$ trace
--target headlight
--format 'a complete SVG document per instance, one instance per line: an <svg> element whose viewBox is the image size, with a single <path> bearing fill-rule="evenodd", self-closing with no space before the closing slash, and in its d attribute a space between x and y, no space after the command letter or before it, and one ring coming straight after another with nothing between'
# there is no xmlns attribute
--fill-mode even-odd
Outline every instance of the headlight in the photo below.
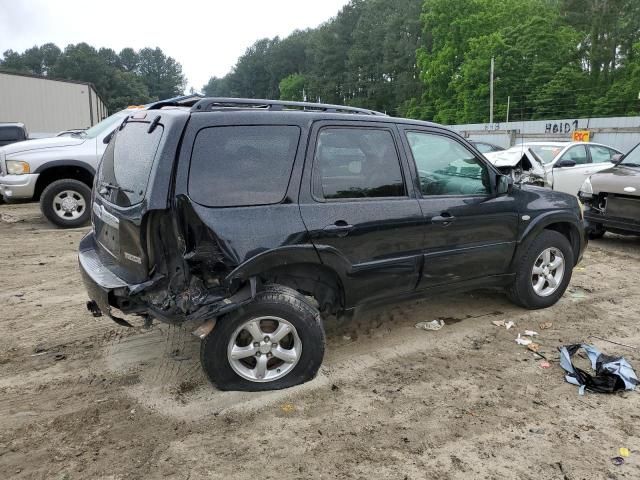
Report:
<svg viewBox="0 0 640 480"><path fill-rule="evenodd" d="M11 160L7 160L6 163L7 173L13 175L17 175L26 174L30 173L30 168L28 163L23 161Z"/></svg>
<svg viewBox="0 0 640 480"><path fill-rule="evenodd" d="M581 196L586 197L591 197L593 194L593 188L591 182L589 178L587 178L583 183L581 187L580 188L580 192Z"/></svg>

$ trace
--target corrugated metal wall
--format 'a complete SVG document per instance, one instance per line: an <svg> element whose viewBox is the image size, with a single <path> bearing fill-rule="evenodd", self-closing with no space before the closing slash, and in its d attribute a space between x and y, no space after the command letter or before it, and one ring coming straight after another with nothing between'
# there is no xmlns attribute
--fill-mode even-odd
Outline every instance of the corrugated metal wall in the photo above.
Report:
<svg viewBox="0 0 640 480"><path fill-rule="evenodd" d="M482 124L453 125L448 127L473 140L483 140L507 148L525 141L571 141L573 131L578 130L586 130L590 132L590 141L605 144L626 152L640 142L640 117L613 117L607 118L570 119Z"/></svg>
<svg viewBox="0 0 640 480"><path fill-rule="evenodd" d="M37 136L44 134L54 134L62 130L85 128L89 128L105 118L107 112L105 107L93 88L89 85L4 73L0 72L0 122L21 122L25 124L29 132Z"/></svg>

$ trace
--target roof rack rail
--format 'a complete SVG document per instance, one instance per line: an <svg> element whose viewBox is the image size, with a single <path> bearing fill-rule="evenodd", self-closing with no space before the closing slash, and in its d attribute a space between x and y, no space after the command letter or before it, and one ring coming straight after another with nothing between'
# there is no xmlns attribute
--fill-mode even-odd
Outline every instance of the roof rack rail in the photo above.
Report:
<svg viewBox="0 0 640 480"><path fill-rule="evenodd" d="M272 111L294 110L311 112L334 113L344 113L368 115L387 116L384 113L368 109L346 106L329 104L306 102L289 101L258 99L237 98L213 97L209 98L204 98L191 107L191 112L203 112L226 109L260 109Z"/></svg>

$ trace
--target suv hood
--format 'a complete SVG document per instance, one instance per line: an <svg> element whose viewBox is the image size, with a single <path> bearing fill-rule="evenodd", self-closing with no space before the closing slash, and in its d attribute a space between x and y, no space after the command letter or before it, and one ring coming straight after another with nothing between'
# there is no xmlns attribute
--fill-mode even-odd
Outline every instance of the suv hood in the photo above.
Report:
<svg viewBox="0 0 640 480"><path fill-rule="evenodd" d="M605 192L623 195L631 195L640 197L640 168L630 167L620 166L610 168L593 175L590 178L594 194Z"/></svg>
<svg viewBox="0 0 640 480"><path fill-rule="evenodd" d="M55 148L80 145L84 143L86 139L82 138L77 138L65 136L66 137L56 137L30 140L14 143L1 148L6 155L11 155L28 151L45 149L50 148Z"/></svg>

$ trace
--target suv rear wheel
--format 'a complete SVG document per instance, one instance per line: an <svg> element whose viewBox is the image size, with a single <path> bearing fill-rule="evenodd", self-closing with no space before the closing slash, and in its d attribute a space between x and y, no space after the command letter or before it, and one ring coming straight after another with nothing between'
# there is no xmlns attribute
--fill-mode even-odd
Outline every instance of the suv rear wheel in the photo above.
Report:
<svg viewBox="0 0 640 480"><path fill-rule="evenodd" d="M47 219L55 225L64 228L72 228L84 225L89 221L90 215L91 189L81 181L73 179L62 179L53 182L46 187L43 192L40 199L40 204L41 210Z"/></svg>
<svg viewBox="0 0 640 480"><path fill-rule="evenodd" d="M201 364L212 383L222 390L260 391L286 388L306 382L315 376L322 362L324 354L324 332L319 313L302 295L290 288L276 285L269 285L249 304L237 311L222 318L211 333L201 343Z"/></svg>
<svg viewBox="0 0 640 480"><path fill-rule="evenodd" d="M507 292L510 300L518 305L528 309L537 309L549 307L557 302L565 292L571 278L574 258L572 247L565 236L555 231L545 230L532 242L526 251L517 262L516 269L516 279Z"/></svg>

